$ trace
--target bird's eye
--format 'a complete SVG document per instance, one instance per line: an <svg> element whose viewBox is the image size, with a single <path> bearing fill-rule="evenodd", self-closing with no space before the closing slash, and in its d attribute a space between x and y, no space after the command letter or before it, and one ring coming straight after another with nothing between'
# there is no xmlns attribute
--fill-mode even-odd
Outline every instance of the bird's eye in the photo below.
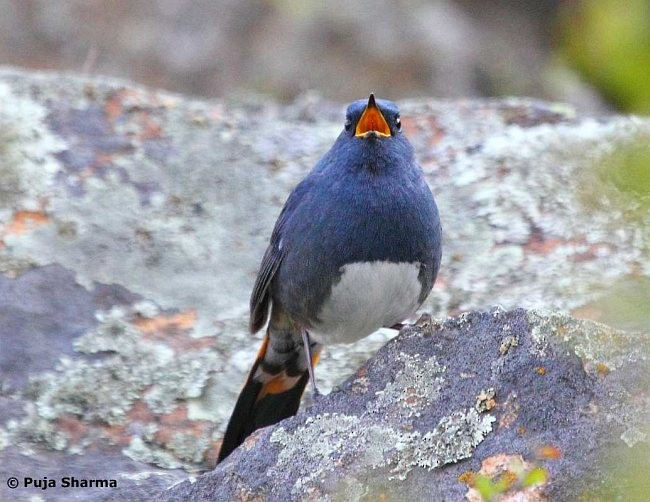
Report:
<svg viewBox="0 0 650 502"><path fill-rule="evenodd" d="M352 125L352 124L351 120L347 119L344 125L345 130L348 131L349 131Z"/></svg>
<svg viewBox="0 0 650 502"><path fill-rule="evenodd" d="M401 129L401 121L400 117L397 117L395 120L396 127L399 132Z"/></svg>

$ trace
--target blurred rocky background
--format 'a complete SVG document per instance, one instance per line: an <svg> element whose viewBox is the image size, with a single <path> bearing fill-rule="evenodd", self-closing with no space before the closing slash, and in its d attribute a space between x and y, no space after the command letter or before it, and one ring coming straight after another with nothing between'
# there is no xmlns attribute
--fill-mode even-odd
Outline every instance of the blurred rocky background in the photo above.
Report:
<svg viewBox="0 0 650 502"><path fill-rule="evenodd" d="M55 476L63 471L95 477L116 474L126 484L150 483L146 493L212 467L222 431L259 340L246 334L247 298L272 225L289 191L328 147L339 132L344 104L373 90L400 103L405 128L440 205L446 236L445 260L436 288L424 307L439 319L498 304L508 307L555 308L632 333L639 368L647 364L650 291L650 121L629 115L650 113L650 10L648 0L548 1L332 1L56 1L0 0L0 64L21 67L0 69L0 500L42 500L25 490L20 497L4 488L5 477L16 472ZM640 501L648 492L648 412L601 412L604 421L638 420L604 459L612 478L636 480ZM323 390L338 385L393 335L380 332L353 346L328 347L317 373ZM643 379L635 379L646 390L638 394L593 390L594 396L632 399L639 411L650 402ZM596 366L596 379L619 378L632 359L617 365ZM603 342L615 355L620 348L608 338L584 336L585 344ZM114 76L201 98L195 99L137 85ZM613 497L619 495L621 484L603 485ZM59 500L50 492L43 500Z"/></svg>
<svg viewBox="0 0 650 502"><path fill-rule="evenodd" d="M611 109L642 112L650 110L650 11L647 0L616 1L498 0L487 3L480 0L319 1L307 0L161 0L157 1L127 0L0 0L0 63L40 69L54 69L126 77L155 87L207 97L217 97L248 92L265 93L286 101L312 88L337 101L347 102L373 91L393 99L422 96L457 97L523 95L570 103L582 112L601 112Z"/></svg>

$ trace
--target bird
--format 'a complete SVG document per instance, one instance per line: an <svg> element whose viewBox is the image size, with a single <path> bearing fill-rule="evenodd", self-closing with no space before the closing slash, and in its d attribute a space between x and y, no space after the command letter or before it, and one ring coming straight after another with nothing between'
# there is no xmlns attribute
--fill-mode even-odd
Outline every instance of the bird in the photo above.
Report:
<svg viewBox="0 0 650 502"><path fill-rule="evenodd" d="M399 109L393 101L378 99L371 93L369 98L355 101L348 106L343 129L331 148L290 194L275 224L251 294L249 326L251 333L256 333L268 323L264 339L231 415L217 459L219 464L255 430L274 424L297 413L307 382L311 381L312 392L318 396L314 372L323 345L354 342L382 328L395 326L416 312L431 291L439 270L442 253L442 229L437 205L415 156L414 149L402 130Z"/></svg>

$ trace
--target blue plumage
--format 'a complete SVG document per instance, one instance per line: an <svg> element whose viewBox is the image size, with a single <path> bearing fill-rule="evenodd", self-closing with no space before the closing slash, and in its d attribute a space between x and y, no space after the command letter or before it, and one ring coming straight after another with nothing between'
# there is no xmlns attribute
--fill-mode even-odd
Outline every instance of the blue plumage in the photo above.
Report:
<svg viewBox="0 0 650 502"><path fill-rule="evenodd" d="M413 148L402 133L398 109L392 101L376 100L372 94L369 100L356 101L347 108L345 127L332 147L290 195L276 223L251 296L250 330L255 333L269 320L265 339L231 416L219 455L220 462L255 429L275 423L296 413L305 384L310 378L315 391L313 370L323 343L350 342L365 336L383 326L390 326L405 319L424 301L435 281L441 258L441 227L437 207L414 156Z"/></svg>
<svg viewBox="0 0 650 502"><path fill-rule="evenodd" d="M251 307L257 319L252 331L260 329L266 320L266 310L269 304L268 295L277 302L297 321L308 328L314 320L333 285L339 279L342 266L349 263L380 261L421 263L422 302L433 285L439 267L441 255L441 228L437 207L414 156L413 148L397 126L399 113L395 103L377 99L378 106L391 127L391 137L357 138L351 126L341 133L332 147L289 197L274 230L269 248L261 269L274 268L274 273L262 278L251 299ZM365 99L349 105L346 115L346 124L356 124L367 103ZM359 294L363 294L363 285L359 285Z"/></svg>

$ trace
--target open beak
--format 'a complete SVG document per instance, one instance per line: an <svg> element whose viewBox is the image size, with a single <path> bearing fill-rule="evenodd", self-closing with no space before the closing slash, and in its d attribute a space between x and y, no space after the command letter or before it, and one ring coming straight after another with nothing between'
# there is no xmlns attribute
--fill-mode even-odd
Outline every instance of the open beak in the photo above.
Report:
<svg viewBox="0 0 650 502"><path fill-rule="evenodd" d="M371 93L369 97L368 103L364 111L357 124L355 132L355 136L365 138L371 136L390 137L391 135L390 129L387 122L376 104L374 94Z"/></svg>

